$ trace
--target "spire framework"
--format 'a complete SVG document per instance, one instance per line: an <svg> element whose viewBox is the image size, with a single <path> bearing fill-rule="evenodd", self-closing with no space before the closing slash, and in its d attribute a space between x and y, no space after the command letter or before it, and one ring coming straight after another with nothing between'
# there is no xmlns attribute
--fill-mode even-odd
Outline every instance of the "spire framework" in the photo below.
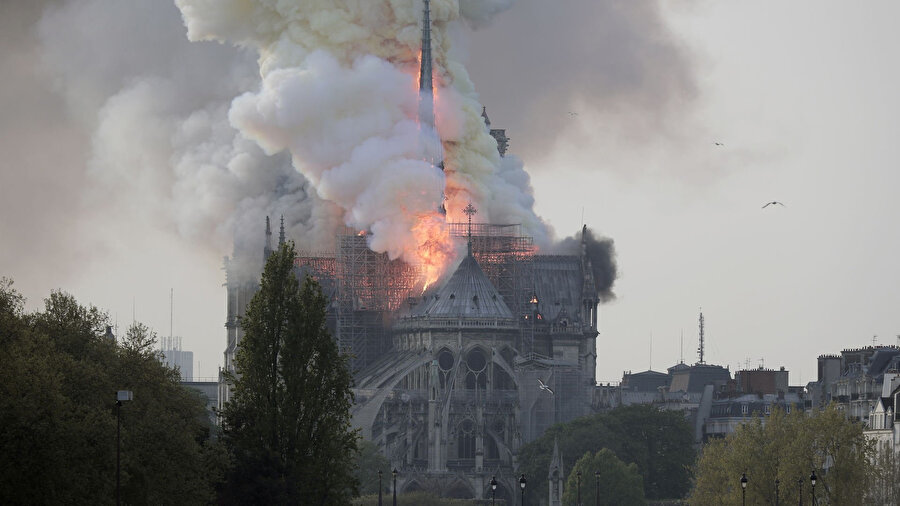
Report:
<svg viewBox="0 0 900 506"><path fill-rule="evenodd" d="M433 81L432 75L433 71L432 67L433 63L431 45L430 0L424 0L424 6L422 32L420 69L419 82L419 118L420 128L424 126L430 127L433 131L435 127Z"/></svg>

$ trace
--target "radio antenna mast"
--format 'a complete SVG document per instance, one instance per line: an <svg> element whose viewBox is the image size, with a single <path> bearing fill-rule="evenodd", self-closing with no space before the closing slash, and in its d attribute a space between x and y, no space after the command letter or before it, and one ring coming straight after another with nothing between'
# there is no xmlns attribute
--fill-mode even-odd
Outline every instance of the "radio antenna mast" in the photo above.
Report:
<svg viewBox="0 0 900 506"><path fill-rule="evenodd" d="M698 349L699 359L699 364L705 364L704 357L705 336L704 333L704 318L701 306L699 317L699 345Z"/></svg>

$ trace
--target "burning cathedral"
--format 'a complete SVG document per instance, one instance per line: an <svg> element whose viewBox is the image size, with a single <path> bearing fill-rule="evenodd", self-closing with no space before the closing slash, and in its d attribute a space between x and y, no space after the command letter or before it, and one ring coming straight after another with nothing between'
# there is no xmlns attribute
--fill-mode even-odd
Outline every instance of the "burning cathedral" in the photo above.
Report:
<svg viewBox="0 0 900 506"><path fill-rule="evenodd" d="M351 355L355 381L355 401L351 419L364 438L375 443L398 471L398 493L423 490L447 497L490 498L492 476L498 481L496 496L512 503L518 491L518 457L520 446L540 436L549 426L590 413L595 376L598 305L612 281L605 267L596 265L597 243L585 226L562 255L539 252L533 237L519 224L481 222L475 205L452 210L453 199L443 199L434 213L442 222L436 233L448 247L438 248L444 273L434 276L429 262L417 263L372 250L369 230L347 229L337 235L333 252L315 253L300 242L301 253L295 260L296 274L317 279L329 300L328 325L341 350ZM241 340L240 318L257 287L226 259L227 302L225 369L233 370L235 352ZM419 78L418 122L423 143L436 137L429 0L424 0ZM483 129L494 138L499 156L505 157L508 141L504 130L492 128L486 112L482 109ZM267 218L264 241L261 233L259 264L272 250L272 230ZM442 172L445 168L439 138L427 161ZM228 400L227 386L220 381L220 404ZM282 217L278 242L287 240Z"/></svg>

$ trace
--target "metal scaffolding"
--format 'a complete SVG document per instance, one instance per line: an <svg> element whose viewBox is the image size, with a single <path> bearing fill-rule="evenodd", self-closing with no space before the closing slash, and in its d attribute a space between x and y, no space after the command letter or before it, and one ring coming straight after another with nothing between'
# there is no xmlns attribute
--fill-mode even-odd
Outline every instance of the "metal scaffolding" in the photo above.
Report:
<svg viewBox="0 0 900 506"><path fill-rule="evenodd" d="M510 309L518 316L529 314L531 310L528 305L534 289L533 261L535 251L532 238L522 233L521 224L505 225L475 223L471 225L473 255L485 274L497 289ZM451 237L468 237L468 223L449 223Z"/></svg>
<svg viewBox="0 0 900 506"><path fill-rule="evenodd" d="M340 235L338 242L336 269L337 285L337 338L341 350L351 354L353 367L358 370L375 361L391 347L390 337L386 330L392 313L398 310L419 278L419 269L399 260L390 260L387 254L373 252L368 246L365 235Z"/></svg>
<svg viewBox="0 0 900 506"><path fill-rule="evenodd" d="M368 246L365 234L347 233L338 237L336 254L302 254L294 261L297 268L304 269L322 284L324 293L330 298L329 312L334 323L334 332L341 351L351 353L353 370L361 369L377 360L391 347L388 330L392 317L408 300L414 287L420 283L421 269L400 260L390 260L387 254L373 252ZM532 238L524 235L519 225L472 224L472 252L485 274L496 287L514 314L525 316L531 311L529 303L534 290L534 248ZM468 223L449 223L451 237L464 238L468 236Z"/></svg>

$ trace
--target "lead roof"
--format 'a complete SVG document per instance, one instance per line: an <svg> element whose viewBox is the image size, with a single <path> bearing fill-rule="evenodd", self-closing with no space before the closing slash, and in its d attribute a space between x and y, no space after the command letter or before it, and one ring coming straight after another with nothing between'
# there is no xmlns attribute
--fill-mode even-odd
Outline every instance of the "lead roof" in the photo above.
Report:
<svg viewBox="0 0 900 506"><path fill-rule="evenodd" d="M473 256L469 254L464 259L445 285L433 295L427 296L425 301L417 306L413 312L413 316L449 317L492 318L515 318L497 290L486 276Z"/></svg>

